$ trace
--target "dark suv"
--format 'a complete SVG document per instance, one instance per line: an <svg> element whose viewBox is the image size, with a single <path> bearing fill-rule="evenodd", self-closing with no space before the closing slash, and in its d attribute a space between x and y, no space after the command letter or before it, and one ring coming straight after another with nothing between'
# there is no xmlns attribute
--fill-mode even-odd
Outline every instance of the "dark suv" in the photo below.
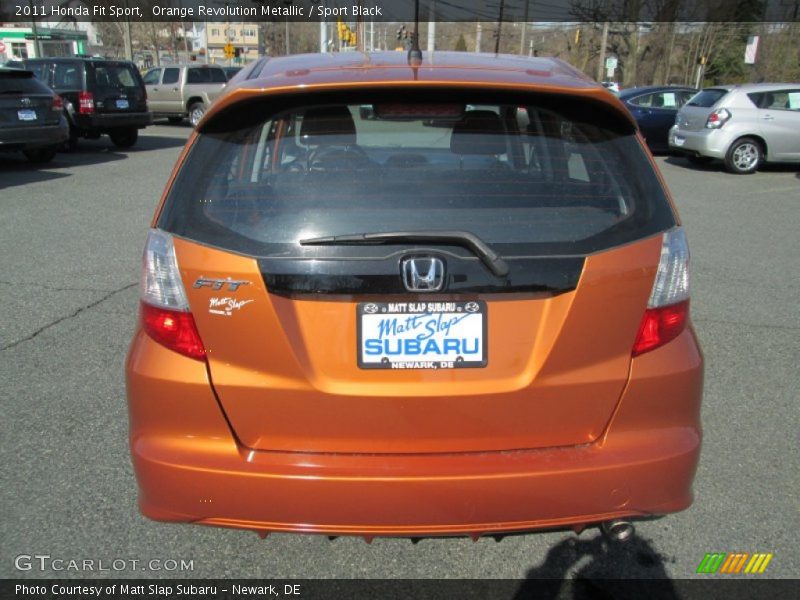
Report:
<svg viewBox="0 0 800 600"><path fill-rule="evenodd" d="M146 92L141 75L133 63L125 61L101 60L89 58L70 57L33 59L24 61L26 67L64 99L64 107L70 127L70 147L75 148L79 137L96 139L103 134L108 134L115 146L126 148L134 145L138 138L138 130L152 123L152 114L147 110Z"/></svg>

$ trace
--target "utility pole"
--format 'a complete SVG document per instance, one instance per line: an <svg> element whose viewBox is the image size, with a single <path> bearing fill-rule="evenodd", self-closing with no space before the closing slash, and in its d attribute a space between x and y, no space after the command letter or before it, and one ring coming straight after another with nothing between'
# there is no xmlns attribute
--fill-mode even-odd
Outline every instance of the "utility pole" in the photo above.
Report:
<svg viewBox="0 0 800 600"><path fill-rule="evenodd" d="M500 43L502 32L502 25L504 9L504 4L505 0L500 0L499 10L495 44L495 54L499 54L500 47Z"/></svg>
<svg viewBox="0 0 800 600"><path fill-rule="evenodd" d="M372 19L369 24L369 30L370 34L369 36L370 40L369 49L370 53L375 51L375 39L374 22Z"/></svg>
<svg viewBox="0 0 800 600"><path fill-rule="evenodd" d="M607 41L609 29L609 22L604 20L601 38L600 49L598 60L596 79L599 82L604 80L605 59L606 53Z"/></svg>
<svg viewBox="0 0 800 600"><path fill-rule="evenodd" d="M32 16L32 31L34 38L34 43L36 58L42 58L41 48L36 21L34 16ZM34 15L35 13L32 2L32 0L28 1L31 11L31 15Z"/></svg>
<svg viewBox="0 0 800 600"><path fill-rule="evenodd" d="M432 0L429 10L428 30L427 37L427 50L430 54L434 51L435 47L436 26L435 15L435 0Z"/></svg>
<svg viewBox="0 0 800 600"><path fill-rule="evenodd" d="M520 56L525 54L526 39L526 35L528 26L529 8L529 0L525 0L524 14L523 19L521 36L520 49Z"/></svg>
<svg viewBox="0 0 800 600"><path fill-rule="evenodd" d="M320 37L320 52L325 54L328 50L327 45L327 22L323 20L324 21L320 21L319 27L320 27L319 31Z"/></svg>
<svg viewBox="0 0 800 600"><path fill-rule="evenodd" d="M207 19L204 23L203 34L205 63L209 65L208 35L209 35L208 23Z"/></svg>

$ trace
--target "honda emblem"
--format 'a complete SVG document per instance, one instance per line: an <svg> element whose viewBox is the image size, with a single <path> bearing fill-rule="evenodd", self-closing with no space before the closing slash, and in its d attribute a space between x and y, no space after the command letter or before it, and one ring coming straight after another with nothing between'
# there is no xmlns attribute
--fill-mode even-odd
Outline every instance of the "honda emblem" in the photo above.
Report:
<svg viewBox="0 0 800 600"><path fill-rule="evenodd" d="M413 292L435 292L443 289L445 281L445 272L444 263L441 259L434 257L412 257L403 259L401 263L401 269L403 281L406 289Z"/></svg>

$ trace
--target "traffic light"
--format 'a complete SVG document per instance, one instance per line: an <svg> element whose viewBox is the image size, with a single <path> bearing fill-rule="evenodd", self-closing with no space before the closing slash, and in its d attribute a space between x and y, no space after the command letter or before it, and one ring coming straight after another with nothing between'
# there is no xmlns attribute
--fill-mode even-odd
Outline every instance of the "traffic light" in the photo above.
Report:
<svg viewBox="0 0 800 600"><path fill-rule="evenodd" d="M241 48L237 47L234 50L234 56L235 58L239 58L241 54Z"/></svg>

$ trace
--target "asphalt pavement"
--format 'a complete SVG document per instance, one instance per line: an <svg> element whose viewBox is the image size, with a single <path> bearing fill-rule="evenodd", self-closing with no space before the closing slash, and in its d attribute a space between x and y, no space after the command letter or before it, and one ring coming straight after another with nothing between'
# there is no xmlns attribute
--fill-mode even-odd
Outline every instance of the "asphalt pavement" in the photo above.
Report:
<svg viewBox="0 0 800 600"><path fill-rule="evenodd" d="M800 366L800 168L771 168L751 176L732 176L718 166L691 167L681 158L658 157L657 161L676 199L692 249L692 315L707 360L703 418L705 440L693 507L683 513L638 524L633 542L611 548L595 530L514 535L501 539L395 539L327 538L323 536L274 534L263 540L251 532L151 522L137 514L136 487L128 454L123 362L136 319L141 251L152 213L190 128L161 125L146 129L134 150L119 151L106 138L83 142L78 152L58 155L52 164L36 168L20 157L0 155L0 510L0 577L158 576L297 578L503 578L580 576L692 578L706 552L774 552L765 576L787 578L800 574L800 556L794 536L800 525L800 462L798 453ZM21 555L46 555L63 560L127 561L125 570L95 571L17 570L14 559ZM192 561L192 571L140 570L150 559Z"/></svg>

